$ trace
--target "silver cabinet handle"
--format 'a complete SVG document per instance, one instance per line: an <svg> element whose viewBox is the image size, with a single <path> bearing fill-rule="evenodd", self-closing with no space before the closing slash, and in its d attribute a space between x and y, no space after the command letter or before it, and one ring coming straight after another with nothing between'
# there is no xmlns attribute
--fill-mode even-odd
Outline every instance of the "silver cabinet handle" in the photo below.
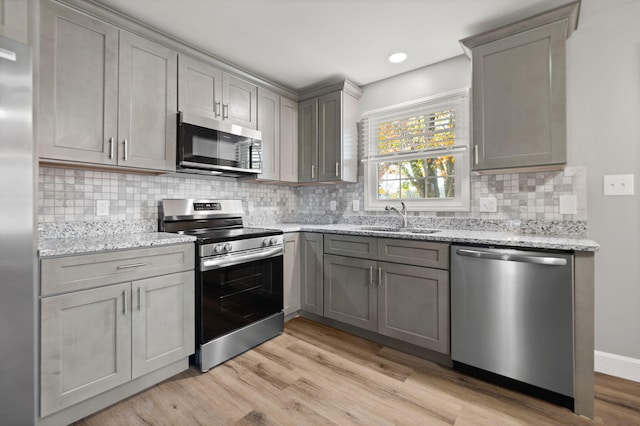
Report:
<svg viewBox="0 0 640 426"><path fill-rule="evenodd" d="M510 254L495 252L488 252L475 250L459 249L455 252L461 256L473 257L483 259L509 261L556 266L565 266L568 261L564 258L520 255L516 254Z"/></svg>
<svg viewBox="0 0 640 426"><path fill-rule="evenodd" d="M223 104L222 111L223 115L222 118L224 119L228 119L229 117L229 104L227 103L225 104ZM226 113L225 115L225 111L226 109Z"/></svg>
<svg viewBox="0 0 640 426"><path fill-rule="evenodd" d="M214 118L215 117L219 117L221 116L220 111L221 102L219 101L218 100L215 104Z"/></svg>
<svg viewBox="0 0 640 426"><path fill-rule="evenodd" d="M311 165L311 179L315 179L315 165Z"/></svg>
<svg viewBox="0 0 640 426"><path fill-rule="evenodd" d="M336 177L339 177L340 175L340 166L339 162L336 162L335 168L336 166L335 171Z"/></svg>
<svg viewBox="0 0 640 426"><path fill-rule="evenodd" d="M125 289L123 292L123 314L126 315L127 313L127 292Z"/></svg>
<svg viewBox="0 0 640 426"><path fill-rule="evenodd" d="M15 52L5 49L0 48L0 58L15 62L17 61L17 55Z"/></svg>
<svg viewBox="0 0 640 426"><path fill-rule="evenodd" d="M380 267L378 267L378 285L379 287L382 283L382 268Z"/></svg>
<svg viewBox="0 0 640 426"><path fill-rule="evenodd" d="M370 266L370 278L369 285L373 285L373 266Z"/></svg>
<svg viewBox="0 0 640 426"><path fill-rule="evenodd" d="M114 138L112 137L109 139L110 147L109 159L113 159L114 157Z"/></svg>
<svg viewBox="0 0 640 426"><path fill-rule="evenodd" d="M474 146L474 164L476 164L477 165L479 160L478 151L478 146L476 143Z"/></svg>
<svg viewBox="0 0 640 426"><path fill-rule="evenodd" d="M142 287L138 287L138 310L142 310L144 306L144 299L142 289Z"/></svg>
<svg viewBox="0 0 640 426"><path fill-rule="evenodd" d="M124 149L124 154L123 158L125 162L126 161L128 160L128 143L127 139L124 139L123 143Z"/></svg>
<svg viewBox="0 0 640 426"><path fill-rule="evenodd" d="M224 267L229 266L233 266L249 262L278 256L283 254L284 250L282 246L268 250L239 256L223 256L210 259L205 259L201 261L201 270L202 272Z"/></svg>
<svg viewBox="0 0 640 426"><path fill-rule="evenodd" d="M117 269L124 269L140 267L144 266L148 263L135 263L137 264L133 264L121 265L117 266Z"/></svg>

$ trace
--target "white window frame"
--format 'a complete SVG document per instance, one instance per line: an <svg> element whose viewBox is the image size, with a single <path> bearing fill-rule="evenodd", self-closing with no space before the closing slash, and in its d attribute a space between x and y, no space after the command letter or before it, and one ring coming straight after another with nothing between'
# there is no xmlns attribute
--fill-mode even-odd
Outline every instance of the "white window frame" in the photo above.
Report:
<svg viewBox="0 0 640 426"><path fill-rule="evenodd" d="M470 211L470 137L469 112L470 108L469 89L465 88L367 112L363 114L363 130L364 196L365 211L383 211L387 205L396 205L402 200L410 211ZM426 199L378 199L378 163L391 161L389 156L382 158L375 153L371 147L375 147L377 143L376 132L372 128L374 119L405 110L409 117L414 109L434 107L433 112L449 101L456 106L456 143L454 148L440 148L421 151L420 158L431 158L446 155L455 155L455 190L456 194L455 198ZM416 158L416 152L407 151L393 155L393 160L403 161Z"/></svg>

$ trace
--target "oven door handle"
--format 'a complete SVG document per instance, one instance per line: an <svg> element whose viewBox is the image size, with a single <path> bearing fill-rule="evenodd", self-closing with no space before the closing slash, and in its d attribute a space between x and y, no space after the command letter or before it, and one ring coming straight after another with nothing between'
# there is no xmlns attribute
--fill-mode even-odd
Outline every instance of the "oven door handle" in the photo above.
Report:
<svg viewBox="0 0 640 426"><path fill-rule="evenodd" d="M270 249L249 254L238 256L227 256L219 258L207 259L203 259L201 262L201 271L207 271L228 266L236 265L269 258L284 254L284 248L281 246Z"/></svg>

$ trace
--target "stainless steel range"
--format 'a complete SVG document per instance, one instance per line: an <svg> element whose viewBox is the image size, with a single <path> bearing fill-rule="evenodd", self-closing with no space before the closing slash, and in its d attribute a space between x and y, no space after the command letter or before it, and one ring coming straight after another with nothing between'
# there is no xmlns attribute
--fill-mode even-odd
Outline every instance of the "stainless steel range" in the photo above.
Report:
<svg viewBox="0 0 640 426"><path fill-rule="evenodd" d="M160 229L165 232L183 233L196 236L196 353L192 362L203 372L253 347L282 333L284 326L283 303L283 261L284 245L282 231L243 227L243 206L240 200L164 199L161 204Z"/></svg>

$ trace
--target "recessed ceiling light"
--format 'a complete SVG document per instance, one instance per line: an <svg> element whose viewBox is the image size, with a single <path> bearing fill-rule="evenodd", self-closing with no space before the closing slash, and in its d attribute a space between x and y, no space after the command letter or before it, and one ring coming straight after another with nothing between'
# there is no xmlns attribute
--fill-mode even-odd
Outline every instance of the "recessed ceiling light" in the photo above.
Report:
<svg viewBox="0 0 640 426"><path fill-rule="evenodd" d="M388 59L390 62L395 63L400 63L406 60L407 56L406 53L400 52L396 52L398 53L391 54Z"/></svg>

